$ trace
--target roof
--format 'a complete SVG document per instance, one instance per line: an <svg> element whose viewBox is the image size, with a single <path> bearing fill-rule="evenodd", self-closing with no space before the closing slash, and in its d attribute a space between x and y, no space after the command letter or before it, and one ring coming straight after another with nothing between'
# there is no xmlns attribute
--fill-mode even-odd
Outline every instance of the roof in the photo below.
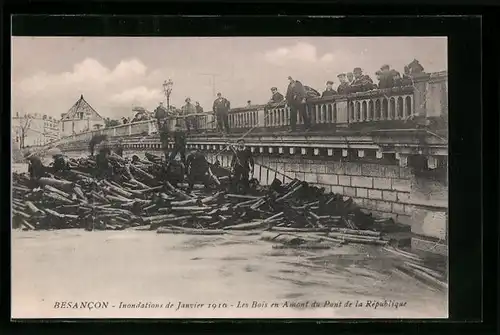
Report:
<svg viewBox="0 0 500 335"><path fill-rule="evenodd" d="M82 112L86 115L92 120L102 120L104 119L84 98L82 94L80 98L74 105L73 105L63 117L62 119L65 120L69 120L77 118L77 113Z"/></svg>

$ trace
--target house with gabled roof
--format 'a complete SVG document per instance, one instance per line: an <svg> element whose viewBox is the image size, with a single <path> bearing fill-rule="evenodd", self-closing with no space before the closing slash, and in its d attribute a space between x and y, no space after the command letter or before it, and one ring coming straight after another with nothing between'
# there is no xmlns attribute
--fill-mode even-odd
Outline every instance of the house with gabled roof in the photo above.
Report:
<svg viewBox="0 0 500 335"><path fill-rule="evenodd" d="M66 113L61 114L60 130L61 136L66 136L99 129L105 127L105 120L84 98L82 94L80 98Z"/></svg>

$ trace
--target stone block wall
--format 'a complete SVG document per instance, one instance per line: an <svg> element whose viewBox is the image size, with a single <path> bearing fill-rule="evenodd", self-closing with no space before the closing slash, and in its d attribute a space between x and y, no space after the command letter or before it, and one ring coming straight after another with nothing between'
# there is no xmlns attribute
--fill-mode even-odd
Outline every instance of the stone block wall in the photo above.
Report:
<svg viewBox="0 0 500 335"><path fill-rule="evenodd" d="M352 197L357 204L373 213L376 217L390 217L401 223L411 225L412 231L416 234L434 239L447 240L447 223L448 191L447 182L441 178L433 179L432 173L423 177L415 174L412 168L404 168L397 165L355 162L328 161L317 159L298 159L291 157L274 157L264 156L256 158L256 166L254 176L260 180L262 184L266 185L271 183L275 176L280 180L297 178L319 187L323 187L326 192L338 193L348 197ZM279 171L267 171L267 167Z"/></svg>

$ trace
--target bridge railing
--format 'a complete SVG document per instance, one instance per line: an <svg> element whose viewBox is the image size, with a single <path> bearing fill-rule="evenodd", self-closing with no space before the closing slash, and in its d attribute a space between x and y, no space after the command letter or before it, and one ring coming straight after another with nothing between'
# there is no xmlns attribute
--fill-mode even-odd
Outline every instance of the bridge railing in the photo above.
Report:
<svg viewBox="0 0 500 335"><path fill-rule="evenodd" d="M447 71L429 74L424 73L414 77L412 86L356 93L347 95L337 95L325 98L313 98L308 100L306 106L311 119L311 124L316 127L345 126L366 122L375 123L381 121L391 121L404 120L414 114L429 117L441 116L448 113L448 98ZM228 115L230 129L243 130L255 127L271 129L290 126L290 108L283 106L252 105L252 106L232 109ZM155 119L125 124L84 133L71 135L60 139L59 144L78 141L87 141L97 134L105 134L111 137L118 136L126 136L158 133ZM212 112L194 118L198 129L204 132L214 132L217 127L217 121ZM184 119L179 117L171 117L167 120L169 129L173 130L176 123L184 124ZM297 115L297 124L303 124L302 117Z"/></svg>

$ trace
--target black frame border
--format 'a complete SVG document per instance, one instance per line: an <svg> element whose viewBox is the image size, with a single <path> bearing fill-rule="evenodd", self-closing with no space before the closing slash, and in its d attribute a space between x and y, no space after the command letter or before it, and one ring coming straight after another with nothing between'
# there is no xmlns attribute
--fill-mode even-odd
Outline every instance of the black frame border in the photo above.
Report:
<svg viewBox="0 0 500 335"><path fill-rule="evenodd" d="M82 5L70 6L34 4L29 7L10 5L3 14L3 88L2 97L4 111L10 110L10 14L15 12L32 13L93 13L97 15L81 17L35 16L28 15L16 17L12 29L13 35L108 36L170 35L174 36L318 36L391 36L449 36L449 83L450 127L449 139L450 159L450 197L449 219L452 223L450 231L450 316L455 322L439 320L363 320L355 321L301 320L270 320L208 320L203 324L198 320L94 320L99 324L77 324L81 330L108 329L117 323L126 321L126 331L152 330L151 325L183 329L239 332L299 329L313 331L385 332L390 331L409 333L416 331L424 333L450 331L456 333L465 331L477 334L494 330L497 309L486 309L485 302L495 306L497 280L494 273L489 279L481 276L483 270L496 264L498 234L497 168L498 132L490 128L498 125L498 99L492 99L499 95L498 87L485 76L489 73L498 74L499 67L494 60L487 63L486 52L495 55L494 45L486 43L486 35L498 30L498 22L488 21L488 27L480 11L468 11L475 16L445 17L405 16L416 13L413 9L391 16L397 9L385 10L386 16L327 18L313 18L295 15L298 13L321 15L322 10L332 5L317 5L313 10L302 5L243 5L236 10L224 4L211 4L210 13L226 14L230 12L262 15L269 13L268 17L250 17L221 17L161 16L158 12L201 14L196 4L143 4L131 10L131 6ZM1 242L2 252L2 320L10 320L10 302L4 298L10 296L10 228L6 223L11 219L6 217L2 226ZM17 329L37 332L37 320L23 321L8 324ZM65 332L76 327L71 323L44 323L50 331L60 330ZM157 16L140 17L96 16L102 13L115 14L130 12L143 15L149 11ZM360 14L360 7L339 7L334 13ZM365 8L362 13L380 14L379 9L370 11ZM486 164L482 165L482 152L488 153ZM5 152L9 149L10 141L3 141ZM272 13L287 14L276 18ZM5 213L11 212L7 204ZM485 247L496 252L486 252ZM489 122L481 123L486 117Z"/></svg>

